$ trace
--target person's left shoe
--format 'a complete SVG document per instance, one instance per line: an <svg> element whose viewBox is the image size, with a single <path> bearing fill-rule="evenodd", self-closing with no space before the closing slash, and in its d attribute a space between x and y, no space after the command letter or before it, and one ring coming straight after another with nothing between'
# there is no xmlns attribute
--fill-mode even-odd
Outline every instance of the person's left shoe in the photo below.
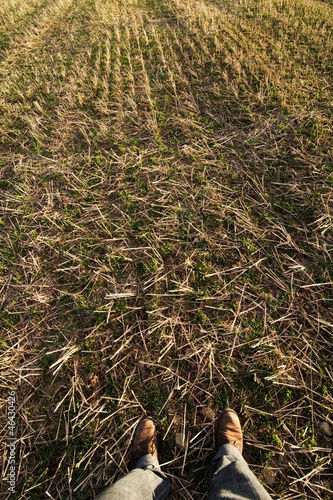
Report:
<svg viewBox="0 0 333 500"><path fill-rule="evenodd" d="M146 417L140 421L136 428L133 439L133 457L136 462L143 456L147 454L151 454L156 458L158 458L157 447L157 438L155 425L151 417Z"/></svg>
<svg viewBox="0 0 333 500"><path fill-rule="evenodd" d="M232 444L240 451L241 455L243 451L243 435L239 418L237 414L234 410L228 408L222 412L218 419L216 427L216 435L217 443L218 447L219 447L225 444Z"/></svg>

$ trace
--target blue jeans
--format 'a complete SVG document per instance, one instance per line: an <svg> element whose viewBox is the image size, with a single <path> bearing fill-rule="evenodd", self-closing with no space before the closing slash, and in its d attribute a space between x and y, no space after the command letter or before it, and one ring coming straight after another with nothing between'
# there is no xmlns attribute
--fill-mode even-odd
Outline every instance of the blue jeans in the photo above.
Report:
<svg viewBox="0 0 333 500"><path fill-rule="evenodd" d="M233 445L227 444L220 447L212 462L209 481L209 491L208 496L209 500L272 500L270 496L251 471L238 449ZM104 490L95 500L166 500L170 489L170 482L166 475L162 473L157 459L151 455L146 455L140 458L135 468L112 485Z"/></svg>

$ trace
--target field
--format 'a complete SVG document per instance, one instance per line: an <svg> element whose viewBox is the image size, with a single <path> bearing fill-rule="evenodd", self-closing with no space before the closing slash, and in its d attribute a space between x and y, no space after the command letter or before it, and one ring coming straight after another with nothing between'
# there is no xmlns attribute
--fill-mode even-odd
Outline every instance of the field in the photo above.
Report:
<svg viewBox="0 0 333 500"><path fill-rule="evenodd" d="M214 418L228 404L239 412L245 435L245 458L274 499L331 499L333 494L332 468L333 382L332 359L333 243L332 218L333 166L332 147L333 133L333 8L331 0L2 0L0 8L0 108L1 374L2 498L89 500L130 469L131 440L136 424L145 413L153 415L158 426L160 461L172 481L172 499L206 499L208 467L214 454ZM16 493L8 492L7 406L9 390L16 393ZM176 433L184 434L184 449L175 447Z"/></svg>

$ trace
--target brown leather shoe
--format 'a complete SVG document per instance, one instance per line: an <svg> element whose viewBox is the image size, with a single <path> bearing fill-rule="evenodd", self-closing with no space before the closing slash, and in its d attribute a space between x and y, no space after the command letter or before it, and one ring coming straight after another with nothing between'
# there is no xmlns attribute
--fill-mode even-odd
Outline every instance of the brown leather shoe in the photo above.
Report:
<svg viewBox="0 0 333 500"><path fill-rule="evenodd" d="M151 417L146 417L140 421L136 428L133 439L133 456L135 461L138 461L143 455L150 454L158 458L157 449L157 438L155 425Z"/></svg>
<svg viewBox="0 0 333 500"><path fill-rule="evenodd" d="M222 412L219 416L216 427L216 439L219 447L224 444L228 444L229 443L237 447L241 454L243 450L243 436L240 421L237 414L234 410L228 408Z"/></svg>

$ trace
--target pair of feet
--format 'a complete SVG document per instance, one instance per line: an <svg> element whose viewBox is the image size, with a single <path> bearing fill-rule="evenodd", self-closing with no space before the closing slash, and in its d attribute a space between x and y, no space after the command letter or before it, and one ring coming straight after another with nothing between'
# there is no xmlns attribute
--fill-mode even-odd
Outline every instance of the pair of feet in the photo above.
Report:
<svg viewBox="0 0 333 500"><path fill-rule="evenodd" d="M234 410L230 409L223 410L218 418L216 428L216 437L218 448L224 444L231 444L237 447L241 454L243 450L243 437L240 422L238 416ZM135 431L133 441L133 455L136 462L144 455L151 454L158 459L157 444L157 438L155 425L151 417L146 417L140 421Z"/></svg>

